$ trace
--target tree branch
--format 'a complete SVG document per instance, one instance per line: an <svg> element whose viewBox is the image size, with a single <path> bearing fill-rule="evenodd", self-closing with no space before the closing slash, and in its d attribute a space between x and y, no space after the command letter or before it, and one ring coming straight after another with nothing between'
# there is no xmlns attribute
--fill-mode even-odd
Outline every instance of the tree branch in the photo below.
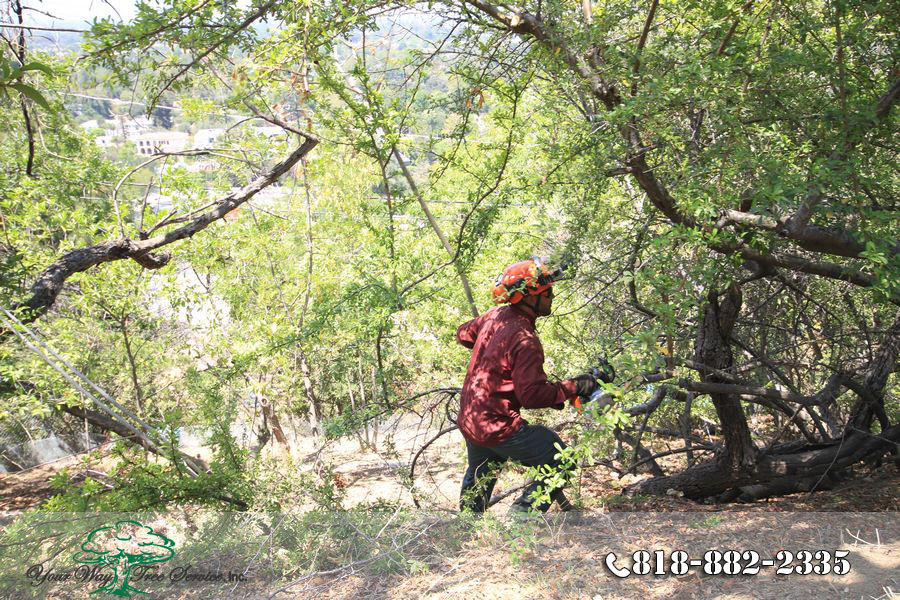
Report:
<svg viewBox="0 0 900 600"><path fill-rule="evenodd" d="M777 255L764 254L754 249L742 244L727 245L723 244L709 244L711 249L724 254L732 254L738 251L746 260L759 262L766 265L785 268L794 271L798 271L829 278L848 282L861 287L873 287L877 282L876 278L856 270L834 263L814 261L800 256L792 255ZM900 298L894 298L893 302L900 302Z"/></svg>
<svg viewBox="0 0 900 600"><path fill-rule="evenodd" d="M92 246L74 250L61 257L41 272L31 286L29 298L15 306L14 309L25 309L22 320L26 323L34 321L50 309L61 291L66 280L71 276L97 265L118 260L133 259L147 269L160 268L168 263L170 256L167 252L156 256L152 251L193 236L249 200L260 191L269 186L289 170L318 144L318 139L304 133L306 140L284 160L248 185L219 199L215 208L197 217L182 227L145 240L135 240L127 238L108 240ZM9 335L9 331L0 331L0 342Z"/></svg>
<svg viewBox="0 0 900 600"><path fill-rule="evenodd" d="M865 250L865 245L859 242L848 232L812 225L807 225L799 229L790 227L787 218L777 219L768 216L734 210L728 209L722 211L715 227L720 229L731 224L738 225L741 229L752 228L770 231L783 238L794 242L801 247L809 251L825 253L852 258L859 258L860 253ZM890 249L894 253L900 252L900 244L896 244Z"/></svg>
<svg viewBox="0 0 900 600"><path fill-rule="evenodd" d="M648 12L638 44L636 49L634 62L632 83L631 88L631 97L636 96L638 89L638 79L641 63L641 55L647 40L658 5L658 0L652 0L651 6Z"/></svg>
<svg viewBox="0 0 900 600"><path fill-rule="evenodd" d="M472 5L499 22L509 30L517 34L530 36L551 50L558 51L559 58L588 83L592 93L602 100L608 109L612 109L621 102L615 86L606 82L589 66L585 60L572 52L565 42L546 28L544 22L539 18L526 12L502 12L499 7L481 0L463 0L468 4Z"/></svg>
<svg viewBox="0 0 900 600"><path fill-rule="evenodd" d="M420 192L413 177L409 170L405 161L395 146L392 146L392 151L414 195L417 199L423 211L445 250L450 258L454 258L456 254L447 239L439 225L433 216L424 198ZM468 279L465 274L459 263L455 262L456 269L461 281L471 313L474 317L478 317L479 313L472 294Z"/></svg>
<svg viewBox="0 0 900 600"><path fill-rule="evenodd" d="M858 129L855 136L847 138L840 147L835 149L829 157L827 162L832 164L843 162L850 151L859 143L869 130L878 125L887 118L895 101L900 93L900 79L894 81L890 88L883 94L876 105L874 118L868 119L864 126ZM787 220L787 227L792 232L798 232L806 227L816 206L823 200L822 190L816 187L807 194L797 211Z"/></svg>
<svg viewBox="0 0 900 600"><path fill-rule="evenodd" d="M683 389L705 394L735 394L749 396L763 397L778 400L791 402L805 406L817 405L821 401L815 396L804 396L778 390L753 386L724 383L716 383L698 382L681 378L677 381L677 385Z"/></svg>
<svg viewBox="0 0 900 600"><path fill-rule="evenodd" d="M740 22L740 16L736 17L721 43L715 54L715 58L721 56L732 38ZM748 0L743 7L743 12L748 12L755 0Z"/></svg>
<svg viewBox="0 0 900 600"><path fill-rule="evenodd" d="M591 91L610 111L622 102L614 86L606 83L599 74L573 52L559 36L550 31L542 20L526 12L505 12L499 7L480 0L464 0L517 34L531 36L554 53L579 77L588 84ZM630 147L631 155L626 162L632 174L653 205L673 223L692 228L700 226L695 220L681 211L667 188L657 179L645 158L647 150L638 132L636 120L632 119L628 124L621 126L620 131ZM822 199L821 191L816 189L808 195L794 215L785 221L783 226L790 238L808 250L818 252L824 251L851 257L859 256L859 244L848 235L835 233L823 228L807 226L813 209ZM872 287L877 280L869 275L837 264L816 262L801 257L766 255L744 245L709 244L711 249L728 254L738 251L748 260L848 282L861 287ZM887 117L900 90L900 79L880 98L875 111L875 118L869 120L868 126L834 152L830 158L830 162L840 162L868 131ZM756 225L765 228L772 224L764 220L761 225L757 220ZM894 298L895 303L900 303L900 298Z"/></svg>
<svg viewBox="0 0 900 600"><path fill-rule="evenodd" d="M26 175L30 177L35 176L33 174L35 149L33 128L28 108L26 97L23 94L20 99L21 108L27 136L28 143L27 147L28 151L26 165ZM15 53L20 65L26 65L25 27L22 27L19 32L17 46ZM16 0L12 3L12 7L18 19L20 27L24 24L23 17L23 9L21 0Z"/></svg>
<svg viewBox="0 0 900 600"><path fill-rule="evenodd" d="M82 33L87 33L89 30L62 28L43 27L9 23L0 23L0 28L21 29L23 30L34 31L63 32Z"/></svg>
<svg viewBox="0 0 900 600"><path fill-rule="evenodd" d="M276 0L271 1L259 7L256 12L250 15L240 24L203 52L189 63L185 64L175 75L167 79L166 83L162 87L155 95L148 106L155 106L164 92L181 76L213 52L223 44L229 41L239 33L249 27L256 21L260 19L270 9L276 4Z"/></svg>

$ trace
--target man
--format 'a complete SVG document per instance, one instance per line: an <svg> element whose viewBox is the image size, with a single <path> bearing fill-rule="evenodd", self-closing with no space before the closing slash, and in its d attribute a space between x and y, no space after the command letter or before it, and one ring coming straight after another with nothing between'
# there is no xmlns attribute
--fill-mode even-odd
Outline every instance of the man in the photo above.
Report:
<svg viewBox="0 0 900 600"><path fill-rule="evenodd" d="M587 397L600 386L590 373L556 383L549 382L543 368L544 352L535 330L535 318L550 315L552 307L554 276L540 260L533 259L512 264L498 277L493 292L495 302L501 305L462 325L456 335L459 343L473 350L460 398L459 426L467 445L468 465L463 481L460 508L484 513L490 499L499 468L509 459L531 467L549 466L559 468L560 462L554 457L565 445L557 434L546 427L528 424L520 415L520 408L563 408L567 400L573 400L578 396ZM538 479L527 486L510 510L514 512L532 510L547 511L551 505L547 501L532 507L531 493L544 482ZM571 509L560 487L549 495L564 510Z"/></svg>

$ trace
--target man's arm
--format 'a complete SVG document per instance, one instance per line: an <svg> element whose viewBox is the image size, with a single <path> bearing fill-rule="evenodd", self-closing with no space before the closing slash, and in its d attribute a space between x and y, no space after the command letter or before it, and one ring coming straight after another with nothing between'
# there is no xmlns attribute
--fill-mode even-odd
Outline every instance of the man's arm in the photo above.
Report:
<svg viewBox="0 0 900 600"><path fill-rule="evenodd" d="M511 350L510 357L513 366L512 377L515 394L520 404L526 408L562 408L567 400L576 397L576 390L575 381L567 380L555 383L550 383L543 369L544 356L542 347L536 336L530 335L519 340Z"/></svg>
<svg viewBox="0 0 900 600"><path fill-rule="evenodd" d="M474 347L476 341L479 328L478 317L465 323L459 327L456 333L456 340L462 345L470 349Z"/></svg>

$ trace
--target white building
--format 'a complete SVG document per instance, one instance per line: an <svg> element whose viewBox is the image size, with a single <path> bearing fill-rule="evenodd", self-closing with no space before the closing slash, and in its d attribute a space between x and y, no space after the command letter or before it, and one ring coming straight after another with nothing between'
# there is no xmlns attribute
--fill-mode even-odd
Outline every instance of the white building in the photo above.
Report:
<svg viewBox="0 0 900 600"><path fill-rule="evenodd" d="M186 148L190 135L184 132L166 131L153 132L131 135L127 138L136 145L137 150L139 155L152 155L161 152L177 152Z"/></svg>
<svg viewBox="0 0 900 600"><path fill-rule="evenodd" d="M102 148L111 147L115 145L115 136L112 134L108 134L104 135L101 135L94 138L94 141L97 146Z"/></svg>
<svg viewBox="0 0 900 600"><path fill-rule="evenodd" d="M194 135L194 147L199 148L206 148L212 146L219 137L224 134L224 129L220 128L211 128L209 129L199 129Z"/></svg>
<svg viewBox="0 0 900 600"><path fill-rule="evenodd" d="M152 128L152 123L150 119L144 116L133 117L128 115L123 114L117 116L116 123L116 128L120 136L129 137L145 132L149 132Z"/></svg>

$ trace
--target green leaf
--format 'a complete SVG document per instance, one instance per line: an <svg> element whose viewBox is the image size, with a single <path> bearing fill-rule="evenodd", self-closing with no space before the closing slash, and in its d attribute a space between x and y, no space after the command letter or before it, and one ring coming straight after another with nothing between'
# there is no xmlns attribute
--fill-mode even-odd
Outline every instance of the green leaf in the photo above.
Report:
<svg viewBox="0 0 900 600"><path fill-rule="evenodd" d="M49 76L51 76L54 74L52 69L48 65L35 61L22 66L19 70L23 72L26 71L40 71L44 73Z"/></svg>
<svg viewBox="0 0 900 600"><path fill-rule="evenodd" d="M18 83L16 84L9 84L9 87L18 91L28 98L47 110L52 112L52 109L44 97L34 88L26 84Z"/></svg>

